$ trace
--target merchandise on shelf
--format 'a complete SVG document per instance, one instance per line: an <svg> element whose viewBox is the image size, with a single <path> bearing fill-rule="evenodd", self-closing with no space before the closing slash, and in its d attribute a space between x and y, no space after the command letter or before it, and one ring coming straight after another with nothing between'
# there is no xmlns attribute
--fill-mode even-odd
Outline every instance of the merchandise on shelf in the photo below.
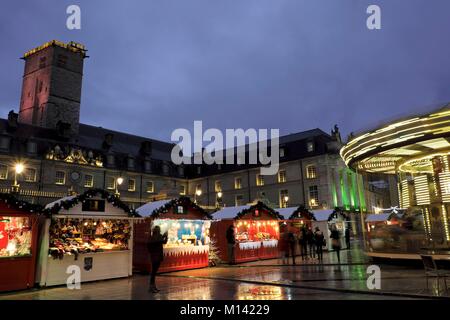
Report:
<svg viewBox="0 0 450 320"><path fill-rule="evenodd" d="M10 257L30 255L31 251L32 234L30 220L28 217L16 217L0 216L0 257Z"/></svg>
<svg viewBox="0 0 450 320"><path fill-rule="evenodd" d="M237 242L245 242L262 241L277 240L279 237L279 226L277 221L269 220L260 220L256 221L250 220L242 220L236 223L236 229L235 235Z"/></svg>
<svg viewBox="0 0 450 320"><path fill-rule="evenodd" d="M89 219L65 218L53 218L50 227L50 239L49 254L55 258L63 259L64 254L79 256L77 255L81 253L99 252L117 250L128 250L128 242L131 232L131 227L128 220Z"/></svg>
<svg viewBox="0 0 450 320"><path fill-rule="evenodd" d="M168 242L164 246L165 249L179 247L203 246L209 245L210 240L209 233L211 222L207 220L170 219L157 219L153 221L153 226L160 226L162 235L167 232L168 236Z"/></svg>

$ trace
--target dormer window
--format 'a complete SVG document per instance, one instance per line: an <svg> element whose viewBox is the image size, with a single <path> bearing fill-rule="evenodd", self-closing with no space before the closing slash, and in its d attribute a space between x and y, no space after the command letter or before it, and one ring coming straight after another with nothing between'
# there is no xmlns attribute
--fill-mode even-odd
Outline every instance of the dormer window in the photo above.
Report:
<svg viewBox="0 0 450 320"><path fill-rule="evenodd" d="M314 152L314 142L310 141L308 142L307 143L307 152Z"/></svg>

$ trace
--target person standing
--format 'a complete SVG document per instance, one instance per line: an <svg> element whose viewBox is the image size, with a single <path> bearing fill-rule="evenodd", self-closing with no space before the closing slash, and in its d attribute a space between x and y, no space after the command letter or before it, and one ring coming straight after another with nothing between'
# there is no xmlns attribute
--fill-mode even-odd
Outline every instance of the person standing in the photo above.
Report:
<svg viewBox="0 0 450 320"><path fill-rule="evenodd" d="M233 225L230 225L226 232L227 245L228 263L230 265L234 264L235 246L236 241L235 238L235 231Z"/></svg>
<svg viewBox="0 0 450 320"><path fill-rule="evenodd" d="M290 231L288 234L289 253L291 255L293 264L294 266L296 263L295 258L295 254L296 238L294 233Z"/></svg>
<svg viewBox="0 0 450 320"><path fill-rule="evenodd" d="M323 234L322 231L321 232L318 226L317 228L316 226L314 236L315 234L316 250L319 261L319 263L323 263L323 246L325 246L325 239Z"/></svg>
<svg viewBox="0 0 450 320"><path fill-rule="evenodd" d="M349 249L350 249L350 228L347 227L345 230L345 234L346 248Z"/></svg>
<svg viewBox="0 0 450 320"><path fill-rule="evenodd" d="M150 255L151 261L151 265L152 269L151 270L150 283L149 292L156 293L160 291L156 286L155 281L157 273L164 256L163 253L163 245L167 243L168 238L168 234L167 232L161 235L161 230L159 226L155 226L152 232L148 242L148 250Z"/></svg>
<svg viewBox="0 0 450 320"><path fill-rule="evenodd" d="M303 261L308 259L307 246L307 241L306 228L304 227L300 230L299 237L299 243L302 260Z"/></svg>
<svg viewBox="0 0 450 320"><path fill-rule="evenodd" d="M340 239L340 233L337 229L335 225L333 225L331 231L330 237L332 241L332 249L336 252L338 260L339 265L340 263L340 252L341 248Z"/></svg>
<svg viewBox="0 0 450 320"><path fill-rule="evenodd" d="M308 228L307 233L307 243L309 247L310 256L311 258L315 258L315 247L314 234L311 229L312 228Z"/></svg>
<svg viewBox="0 0 450 320"><path fill-rule="evenodd" d="M284 265L289 263L289 249L288 236L287 232L283 229L280 235L279 244L279 248L281 260L281 264L283 264Z"/></svg>

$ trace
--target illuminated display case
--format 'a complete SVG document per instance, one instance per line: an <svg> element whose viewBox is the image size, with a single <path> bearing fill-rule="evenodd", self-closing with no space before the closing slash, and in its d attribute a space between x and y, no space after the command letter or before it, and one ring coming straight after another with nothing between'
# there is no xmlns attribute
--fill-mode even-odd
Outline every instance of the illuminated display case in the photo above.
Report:
<svg viewBox="0 0 450 320"><path fill-rule="evenodd" d="M158 271L163 272L183 270L206 267L209 265L209 257L211 216L205 211L194 203L186 196L175 199L150 202L137 209L138 213L146 219L143 222L136 225L134 241L134 258L133 265L135 269L146 272L151 272L150 256L148 252L147 245L151 229L156 226L160 226L162 234L168 232L168 241L163 248L164 259Z"/></svg>
<svg viewBox="0 0 450 320"><path fill-rule="evenodd" d="M220 253L220 258L224 261L228 260L227 250L228 251L226 234L229 227L233 226L235 235L234 262L238 263L263 259L277 258L279 256L278 243L280 236L280 222L283 218L279 213L261 202L257 202L256 204L252 205L225 208L213 214L215 221L213 221L211 229L211 237L217 241Z"/></svg>
<svg viewBox="0 0 450 320"><path fill-rule="evenodd" d="M37 273L39 286L48 286L66 284L67 278L67 267L72 266L80 267L81 282L132 276L132 251L134 222L140 218L114 195L110 195L106 191L98 189L91 189L83 194L76 196L69 196L49 204L44 208L48 216L45 225L44 236L41 241Z"/></svg>
<svg viewBox="0 0 450 320"><path fill-rule="evenodd" d="M35 270L37 256L38 224L40 207L16 199L10 195L1 194L0 199L0 291L5 291L26 289L34 286Z"/></svg>

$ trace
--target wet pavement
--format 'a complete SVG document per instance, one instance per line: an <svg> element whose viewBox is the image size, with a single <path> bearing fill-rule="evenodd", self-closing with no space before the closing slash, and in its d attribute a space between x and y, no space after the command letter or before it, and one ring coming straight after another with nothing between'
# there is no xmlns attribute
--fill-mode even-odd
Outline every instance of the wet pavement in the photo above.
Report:
<svg viewBox="0 0 450 320"><path fill-rule="evenodd" d="M261 299L274 300L337 299L365 299L421 299L433 297L442 298L450 298L449 294L445 291L443 280L438 291L436 279L430 279L428 290L423 269L419 267L380 264L381 278L381 289L369 290L367 286L367 268L371 263L358 248L342 251L341 265L338 265L335 253L324 253L324 264L320 265L316 259L303 260L297 256L297 265L281 265L282 261L277 259L253 262L235 266L221 265L216 267L168 273L158 276L157 281L161 293L153 294L148 292L148 276L138 274L128 278L82 283L80 290L70 290L65 287L55 287L0 294L0 300L7 299L45 299L125 299L146 300L153 299L176 300L257 300Z"/></svg>

